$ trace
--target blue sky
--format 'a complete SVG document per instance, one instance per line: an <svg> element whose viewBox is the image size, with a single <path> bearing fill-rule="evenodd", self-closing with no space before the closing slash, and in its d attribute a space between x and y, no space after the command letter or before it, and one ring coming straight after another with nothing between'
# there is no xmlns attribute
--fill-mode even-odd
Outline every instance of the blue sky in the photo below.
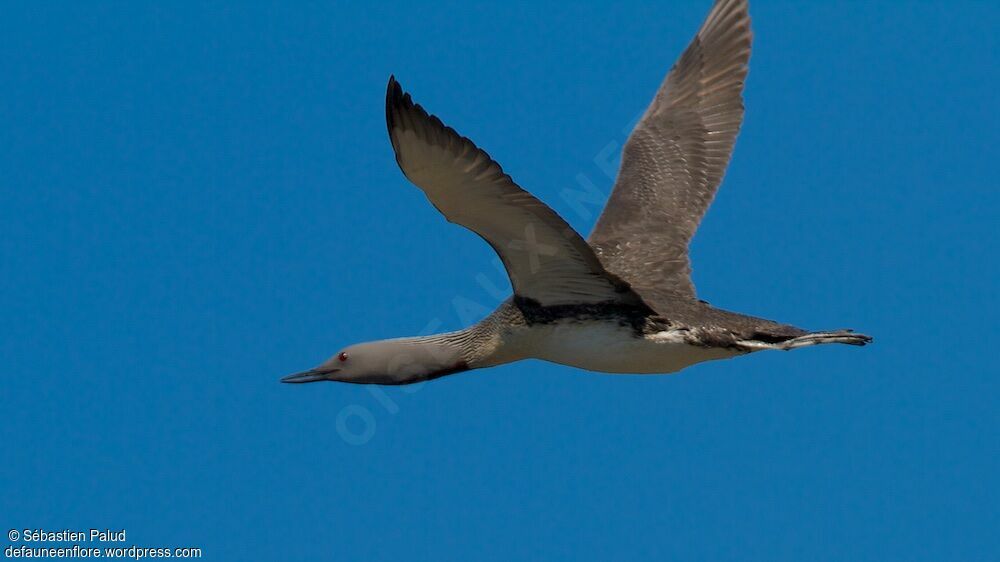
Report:
<svg viewBox="0 0 1000 562"><path fill-rule="evenodd" d="M514 177L586 234L600 207L571 196L589 182L606 193L617 146L710 7L707 1L518 6L452 3L429 8L408 5L121 3L8 5L0 22L0 285L3 447L0 523L6 528L126 528L131 545L202 547L207 559L370 560L408 559L971 560L996 556L999 544L997 289L999 7L990 2L756 2L747 117L728 176L692 247L699 296L718 306L816 329L854 327L877 337L865 349L831 346L699 365L673 377L608 376L532 361L446 378L412 389L326 384L280 385L279 376L313 366L348 343L462 326L496 305L507 285L487 244L443 220L396 168L384 128L383 95L391 72L427 107L491 153Z"/></svg>

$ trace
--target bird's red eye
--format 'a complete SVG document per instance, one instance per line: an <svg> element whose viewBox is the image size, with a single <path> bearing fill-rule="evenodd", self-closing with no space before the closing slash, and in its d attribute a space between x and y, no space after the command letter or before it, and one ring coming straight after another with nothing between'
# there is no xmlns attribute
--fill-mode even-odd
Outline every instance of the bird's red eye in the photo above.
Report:
<svg viewBox="0 0 1000 562"><path fill-rule="evenodd" d="M348 356L346 352L341 352L338 356L339 361L343 362L347 360L348 358Z"/></svg>

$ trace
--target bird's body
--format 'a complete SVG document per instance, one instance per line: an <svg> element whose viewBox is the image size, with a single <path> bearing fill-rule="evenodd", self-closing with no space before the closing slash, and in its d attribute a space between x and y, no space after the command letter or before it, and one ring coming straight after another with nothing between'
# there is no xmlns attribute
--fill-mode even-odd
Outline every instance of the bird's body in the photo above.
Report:
<svg viewBox="0 0 1000 562"><path fill-rule="evenodd" d="M683 329L667 328L652 333L636 333L631 326L625 325L612 318L598 321L563 320L531 330L526 347L530 349L531 357L596 372L635 374L663 374L676 372L688 366L705 361L732 357L741 353L735 348L715 347L695 344L690 341L688 331Z"/></svg>
<svg viewBox="0 0 1000 562"><path fill-rule="evenodd" d="M809 340L795 339L809 336L808 332L794 327L714 308L703 302L689 303L677 302L674 319L644 307L620 306L569 305L546 307L512 298L504 302L494 313L470 328L449 335L463 351L462 360L468 368L482 368L530 358L543 360L597 372L639 374L662 374L675 372L693 364L716 359L724 359L774 346L778 349L810 345ZM826 335L845 337L852 340L865 337L845 331Z"/></svg>
<svg viewBox="0 0 1000 562"><path fill-rule="evenodd" d="M534 358L593 371L609 373L670 373L697 362L728 357L741 353L739 349L694 344L689 330L672 325L657 317L634 309L609 307L605 309L567 306L554 310L517 303L511 298L487 319L471 328L473 332L485 334L468 357L469 368L492 366L522 359Z"/></svg>
<svg viewBox="0 0 1000 562"><path fill-rule="evenodd" d="M743 116L742 91L747 71L751 38L746 0L717 0L697 35L673 67L623 149L621 169L610 199L588 240L584 240L550 208L517 185L488 154L416 104L391 77L385 102L388 132L400 168L448 220L476 232L498 252L510 278L515 294L484 320L462 331L351 345L315 369L284 378L285 382L333 381L382 384L405 384L531 358L607 373L671 373L700 362L731 357L767 349L789 349L825 343L867 344L872 338L846 330L813 333L788 325L717 309L695 297L687 246L722 180Z"/></svg>

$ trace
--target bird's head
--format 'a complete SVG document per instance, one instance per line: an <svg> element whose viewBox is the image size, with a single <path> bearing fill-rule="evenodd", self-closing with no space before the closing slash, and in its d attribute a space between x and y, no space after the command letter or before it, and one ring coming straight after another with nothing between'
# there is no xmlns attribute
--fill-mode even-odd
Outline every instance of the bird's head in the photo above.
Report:
<svg viewBox="0 0 1000 562"><path fill-rule="evenodd" d="M421 381L464 370L468 368L458 355L458 350L446 345L422 341L422 338L404 338L356 344L346 347L315 368L284 377L280 381L288 383L301 383L327 381L367 384L397 385Z"/></svg>

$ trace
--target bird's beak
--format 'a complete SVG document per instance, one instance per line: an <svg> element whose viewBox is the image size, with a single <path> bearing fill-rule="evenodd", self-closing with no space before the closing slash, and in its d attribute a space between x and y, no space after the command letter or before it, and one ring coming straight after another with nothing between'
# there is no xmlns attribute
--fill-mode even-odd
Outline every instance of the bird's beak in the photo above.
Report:
<svg viewBox="0 0 1000 562"><path fill-rule="evenodd" d="M311 370L289 375L282 378L280 382L287 383L305 383L330 380L329 375L336 372L338 369L324 370L311 369Z"/></svg>

